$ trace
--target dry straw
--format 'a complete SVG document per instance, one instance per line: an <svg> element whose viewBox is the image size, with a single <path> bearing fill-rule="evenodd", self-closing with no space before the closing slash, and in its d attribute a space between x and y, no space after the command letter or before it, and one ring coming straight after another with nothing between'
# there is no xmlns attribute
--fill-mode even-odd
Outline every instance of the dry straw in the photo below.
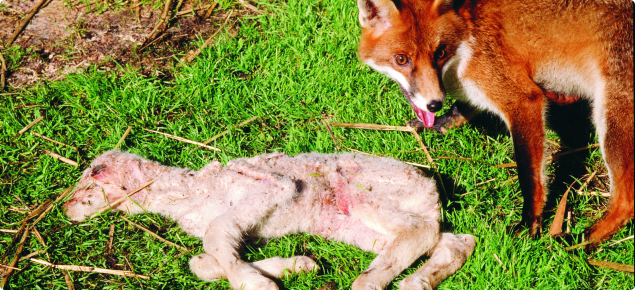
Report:
<svg viewBox="0 0 635 290"><path fill-rule="evenodd" d="M185 138L157 131L144 128L142 128L146 131L163 135L169 138L173 139L187 143L195 145L209 149L217 151L222 151L221 149L208 145L195 141L190 140Z"/></svg>

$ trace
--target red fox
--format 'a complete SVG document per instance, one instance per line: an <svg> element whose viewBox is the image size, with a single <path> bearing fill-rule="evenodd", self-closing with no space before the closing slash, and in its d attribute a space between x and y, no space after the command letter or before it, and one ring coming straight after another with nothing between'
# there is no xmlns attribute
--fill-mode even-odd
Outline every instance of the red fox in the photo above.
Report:
<svg viewBox="0 0 635 290"><path fill-rule="evenodd" d="M634 157L633 18L633 3L629 0L548 0L528 1L504 0L358 0L359 20L363 31L359 46L359 57L363 62L397 82L418 118L409 123L443 133L466 122L479 110L491 111L501 117L510 131L513 140L520 185L524 199L522 223L529 227L529 235L541 234L543 209L546 201L545 154L545 118L549 100L564 104L583 97L592 103L592 114L611 184L611 196L606 213L585 232L585 238L595 245L607 239L634 217ZM442 109L447 91L459 100L444 116L436 117L434 113Z"/></svg>

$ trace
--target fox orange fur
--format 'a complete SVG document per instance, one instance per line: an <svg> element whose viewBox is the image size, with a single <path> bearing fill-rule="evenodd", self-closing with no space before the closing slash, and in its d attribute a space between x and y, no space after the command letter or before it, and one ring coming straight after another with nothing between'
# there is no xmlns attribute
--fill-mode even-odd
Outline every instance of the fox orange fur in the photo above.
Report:
<svg viewBox="0 0 635 290"><path fill-rule="evenodd" d="M607 210L599 220L585 232L586 239L597 244L607 239L633 218L634 171L633 130L633 2L629 0L542 0L534 1L500 0L358 0L359 20L363 30L359 47L359 56L362 61L398 82L417 117L411 124L443 133L468 121L477 111L484 110L498 114L506 124L513 139L521 189L525 200L522 219L532 236L541 232L543 209L546 201L545 154L545 117L549 101L564 104L583 98L589 100L603 156L611 181L611 196ZM437 118L434 114L443 107L446 91L460 100L446 114Z"/></svg>

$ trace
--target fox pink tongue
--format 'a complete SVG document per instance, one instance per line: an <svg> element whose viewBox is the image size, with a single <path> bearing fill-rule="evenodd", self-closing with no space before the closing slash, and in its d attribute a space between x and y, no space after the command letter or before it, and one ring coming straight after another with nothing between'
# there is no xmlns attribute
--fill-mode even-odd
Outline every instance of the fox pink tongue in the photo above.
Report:
<svg viewBox="0 0 635 290"><path fill-rule="evenodd" d="M434 123L435 117L434 113L424 111L413 105L414 106L412 106L418 118L423 122L424 126L428 128L432 127Z"/></svg>

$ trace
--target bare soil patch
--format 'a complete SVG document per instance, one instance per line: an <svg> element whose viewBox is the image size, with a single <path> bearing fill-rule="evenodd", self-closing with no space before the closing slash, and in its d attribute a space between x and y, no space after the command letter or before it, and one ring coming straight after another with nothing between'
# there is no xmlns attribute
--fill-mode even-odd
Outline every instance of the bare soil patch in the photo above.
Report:
<svg viewBox="0 0 635 290"><path fill-rule="evenodd" d="M89 7L79 1L75 4L59 0L52 0L48 5L40 10L21 33L14 43L27 53L20 57L8 57L5 49L4 57L8 64L7 82L11 87L26 86L42 80L59 80L69 73L80 72L92 64L96 64L98 69L108 71L127 65L137 69L142 75L164 78L171 78L171 69L177 63L175 57L183 57L192 47L193 42L198 36L206 38L218 28L229 12L217 6L208 17L204 17L213 2L184 3L174 15L167 29L157 37L151 45L140 51L141 46L153 30L161 16L162 11L136 1L128 3L126 7L109 7L102 11L97 10L95 6ZM39 0L0 0L0 38L5 44L21 22ZM232 13L232 17L239 17L249 12L245 10ZM230 33L235 35L237 27L230 27Z"/></svg>

